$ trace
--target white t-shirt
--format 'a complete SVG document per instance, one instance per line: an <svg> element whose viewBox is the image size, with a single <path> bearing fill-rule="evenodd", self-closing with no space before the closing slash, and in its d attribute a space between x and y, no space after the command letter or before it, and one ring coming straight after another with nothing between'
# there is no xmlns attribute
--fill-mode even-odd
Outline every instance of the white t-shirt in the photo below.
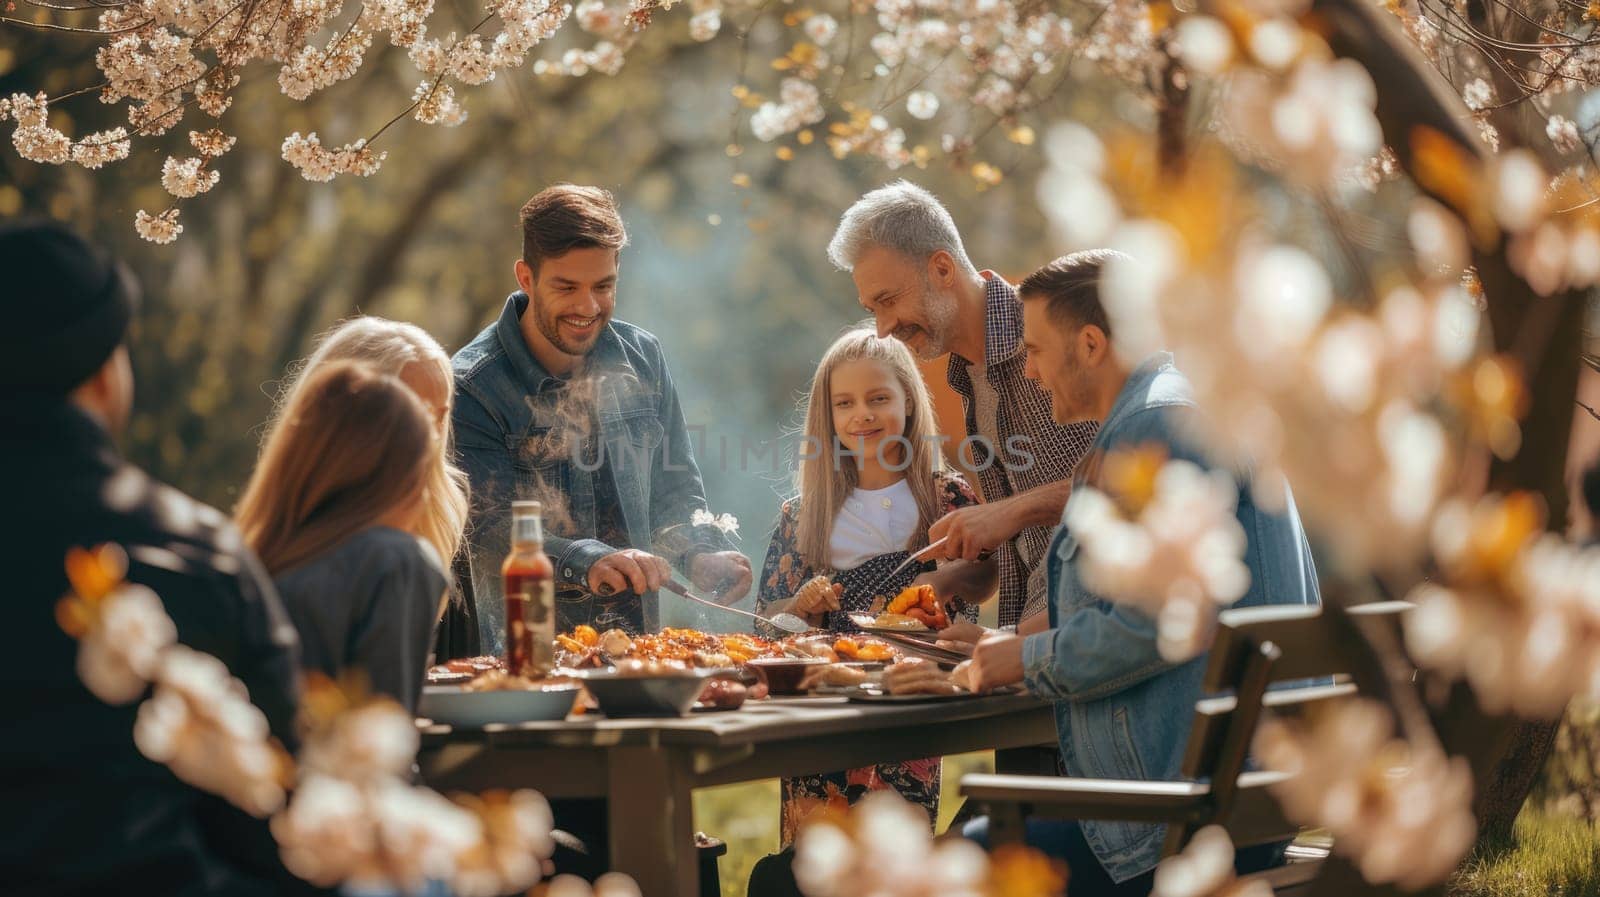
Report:
<svg viewBox="0 0 1600 897"><path fill-rule="evenodd" d="M912 491L904 479L888 487L872 490L857 488L847 497L835 520L829 543L830 563L834 570L853 569L872 557L906 549L921 519Z"/></svg>

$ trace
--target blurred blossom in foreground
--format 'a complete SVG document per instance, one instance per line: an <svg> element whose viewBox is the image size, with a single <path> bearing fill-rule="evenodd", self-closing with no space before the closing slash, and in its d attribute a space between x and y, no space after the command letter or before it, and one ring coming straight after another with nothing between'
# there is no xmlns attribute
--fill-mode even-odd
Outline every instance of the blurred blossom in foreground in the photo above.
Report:
<svg viewBox="0 0 1600 897"><path fill-rule="evenodd" d="M56 613L62 629L81 640L78 669L91 689L110 703L127 703L154 684L154 694L139 707L132 736L140 752L195 788L218 795L257 817L273 815L269 826L289 871L320 886L415 894L439 882L461 897L486 897L527 890L542 878L554 850L552 811L542 794L527 790L446 797L408 782L419 741L413 718L394 700L369 697L359 685L342 686L322 676L309 677L303 708L307 730L300 769L271 736L267 720L221 660L174 642L175 627L153 592L123 583L127 556L113 545L90 551L74 549L66 561L73 592L58 602ZM623 876L612 876L601 897L638 897L639 889ZM286 785L297 780L293 796L285 808Z"/></svg>
<svg viewBox="0 0 1600 897"><path fill-rule="evenodd" d="M1453 871L1476 837L1476 822L1471 812L1472 784L1470 767L1463 758L1446 756L1434 745L1422 745L1395 738L1389 709L1369 699L1351 699L1320 709L1306 721L1263 720L1256 739L1255 754L1265 766L1293 775L1271 789L1288 819L1302 825L1326 828L1333 835L1333 851L1351 858L1368 882L1415 890L1444 880Z"/></svg>
<svg viewBox="0 0 1600 897"><path fill-rule="evenodd" d="M1581 549L1543 530L1543 511L1536 496L1520 494L1487 497L1473 507L1457 501L1442 509L1434 526L1434 551L1442 573L1440 582L1420 585L1407 597L1418 605L1404 620L1407 645L1419 664L1468 681L1483 708L1490 713L1512 712L1531 718L1555 718L1575 695L1600 696L1600 548Z"/></svg>
<svg viewBox="0 0 1600 897"><path fill-rule="evenodd" d="M127 557L120 547L108 544L93 550L74 548L67 553L65 567L71 591L57 602L55 613L59 627L80 642L76 662L77 673L87 688L101 700L118 706L141 697L154 677L161 652L176 641L176 631L158 597L147 588L122 582L127 569Z"/></svg>
<svg viewBox="0 0 1600 897"><path fill-rule="evenodd" d="M612 872L600 876L592 885L581 878L573 875L558 875L547 883L536 888L530 892L530 897L642 897L642 893L637 883L625 874Z"/></svg>
<svg viewBox="0 0 1600 897"><path fill-rule="evenodd" d="M1065 886L1065 868L1024 847L997 851L991 856L975 843L961 838L932 839L925 813L891 791L877 791L866 796L847 814L818 813L801 830L796 841L793 867L800 890L809 897L1059 897Z"/></svg>
<svg viewBox="0 0 1600 897"><path fill-rule="evenodd" d="M125 584L113 591L101 603L98 618L81 637L77 659L77 671L85 686L100 699L111 704L125 704L142 696L156 673L161 653L176 642L176 629L154 592L142 586Z"/></svg>
<svg viewBox="0 0 1600 897"><path fill-rule="evenodd" d="M264 817L281 807L285 793L283 783L290 765L288 757L269 736L268 721L250 701L244 686L218 659L177 644L164 651L155 674L155 692L139 709L133 733L135 744L148 759L168 766L178 778L200 789L219 795L252 815Z"/></svg>
<svg viewBox="0 0 1600 897"><path fill-rule="evenodd" d="M1461 432L1494 445L1510 442L1516 429L1516 376L1506 368L1499 379L1478 377L1475 360L1480 312L1460 281L1466 254L1461 228L1441 205L1422 206L1413 218L1426 278L1387 286L1370 313L1337 303L1330 277L1315 256L1259 232L1256 213L1238 196L1234 164L1212 148L1198 147L1181 177L1160 177L1149 141L1122 141L1111 151L1081 126L1063 126L1046 140L1051 167L1039 186L1059 235L1073 247L1106 246L1126 253L1108 264L1101 290L1121 350L1134 359L1162 349L1171 350L1196 390L1198 435L1221 459L1251 467L1254 498L1265 507L1282 507L1286 478L1303 512L1352 565L1382 566L1408 562L1425 548L1430 517L1451 479L1460 436L1435 411L1458 412ZM1492 381L1507 387L1497 391L1477 388Z"/></svg>
<svg viewBox="0 0 1600 897"><path fill-rule="evenodd" d="M1224 828L1212 824L1197 831L1181 853L1163 860L1155 871L1152 897L1273 897L1274 891L1269 883L1259 880L1246 882L1238 879L1234 869L1235 851L1232 841Z"/></svg>
<svg viewBox="0 0 1600 897"><path fill-rule="evenodd" d="M371 779L408 777L420 742L414 720L400 705L387 698L379 698L341 709L330 718L315 724L300 753L302 770L356 783ZM307 694L313 694L326 681L308 677Z"/></svg>
<svg viewBox="0 0 1600 897"><path fill-rule="evenodd" d="M1157 621L1159 651L1165 659L1177 663L1205 650L1214 628L1217 610L1238 601L1249 589L1250 573L1243 561L1247 538L1236 518L1237 488L1225 470L1208 472L1185 460L1168 461L1158 447L1113 453L1104 460L1108 492L1082 487L1075 489L1066 511L1066 525L1079 541L1085 585L1114 602L1130 604Z"/></svg>

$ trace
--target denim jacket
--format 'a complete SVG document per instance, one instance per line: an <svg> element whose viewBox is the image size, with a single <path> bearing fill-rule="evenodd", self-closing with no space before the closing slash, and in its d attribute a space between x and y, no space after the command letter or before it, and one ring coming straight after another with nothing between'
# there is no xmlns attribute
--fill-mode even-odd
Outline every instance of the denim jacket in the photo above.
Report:
<svg viewBox="0 0 1600 897"><path fill-rule="evenodd" d="M1068 775L1093 779L1178 780L1206 661L1204 655L1176 665L1160 658L1153 619L1129 607L1108 602L1085 587L1076 567L1077 540L1064 524L1054 535L1046 563L1051 584L1049 630L1026 637L1024 644L1025 684L1032 693L1054 701L1060 751ZM1159 352L1130 375L1074 478L1074 484L1096 485L1107 452L1156 442L1174 458L1215 467L1183 434L1183 419L1194 407L1191 385L1174 366L1170 354ZM1251 576L1249 591L1235 606L1320 603L1311 551L1286 484L1283 511L1270 511L1256 504L1247 474L1240 474L1237 518L1247 536L1246 562ZM1160 858L1165 826L1138 823L1085 820L1080 823L1086 840L1112 879L1123 882L1152 868Z"/></svg>
<svg viewBox="0 0 1600 897"><path fill-rule="evenodd" d="M455 354L452 361L457 389L452 421L459 460L470 480L472 506L467 539L474 601L485 651L500 654L504 644L500 565L509 548L510 503L515 499L538 499L545 503L545 549L555 568L560 617L580 619L596 599L585 588L591 564L617 549L597 539L596 478L608 470L630 547L654 552L682 571L699 552L732 550L731 542L715 527L689 525L693 512L708 506L682 410L657 337L621 320L609 323L587 358L582 373L569 380L550 375L528 349L518 323L529 299L520 291L509 296L501 317ZM641 596L643 627L653 630L659 624L655 595Z"/></svg>

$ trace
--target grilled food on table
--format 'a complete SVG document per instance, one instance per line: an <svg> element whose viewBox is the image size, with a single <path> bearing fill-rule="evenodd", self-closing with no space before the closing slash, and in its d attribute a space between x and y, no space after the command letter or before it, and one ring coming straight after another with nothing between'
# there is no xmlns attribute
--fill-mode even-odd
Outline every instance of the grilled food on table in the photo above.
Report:
<svg viewBox="0 0 1600 897"><path fill-rule="evenodd" d="M799 684L799 690L806 691L821 686L856 686L867 682L870 677L868 673L857 667L846 666L839 664L825 664L806 671Z"/></svg>
<svg viewBox="0 0 1600 897"><path fill-rule="evenodd" d="M464 684L487 672L495 670L503 670L504 664L501 658L490 656L455 659L430 667L426 675L426 683L432 685Z"/></svg>
<svg viewBox="0 0 1600 897"><path fill-rule="evenodd" d="M786 655L779 643L753 635L741 633L715 634L682 628L665 628L658 633L631 637L617 628L596 634L592 627L579 626L572 632L556 636L563 666L584 667L600 667L625 658L646 661L670 661L693 667L709 669L735 667L757 657L781 657Z"/></svg>
<svg viewBox="0 0 1600 897"><path fill-rule="evenodd" d="M886 628L904 629L913 631L942 630L951 624L931 585L921 584L906 588L888 603L881 614L874 621L875 626Z"/></svg>
<svg viewBox="0 0 1600 897"><path fill-rule="evenodd" d="M503 669L492 669L482 673L464 685L464 690L474 692L513 690L565 690L578 687L580 683L575 679L568 676L554 675L538 679L512 674Z"/></svg>

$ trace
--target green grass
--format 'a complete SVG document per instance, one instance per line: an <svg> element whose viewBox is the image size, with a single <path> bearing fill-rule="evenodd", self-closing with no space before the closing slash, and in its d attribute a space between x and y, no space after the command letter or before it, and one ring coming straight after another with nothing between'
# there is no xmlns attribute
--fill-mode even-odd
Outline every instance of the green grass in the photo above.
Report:
<svg viewBox="0 0 1600 897"><path fill-rule="evenodd" d="M1525 809L1516 822L1514 844L1481 849L1467 860L1458 872L1451 889L1451 897L1600 897L1600 825L1568 817L1542 815L1531 809Z"/></svg>
<svg viewBox="0 0 1600 897"><path fill-rule="evenodd" d="M779 788L777 780L755 782L700 790L693 795L696 828L727 842L729 852L720 860L719 869L723 897L744 897L751 870L760 858L779 849ZM944 757L938 830L944 831L961 803L957 788L961 776L973 772L993 772L993 752L982 752Z"/></svg>

